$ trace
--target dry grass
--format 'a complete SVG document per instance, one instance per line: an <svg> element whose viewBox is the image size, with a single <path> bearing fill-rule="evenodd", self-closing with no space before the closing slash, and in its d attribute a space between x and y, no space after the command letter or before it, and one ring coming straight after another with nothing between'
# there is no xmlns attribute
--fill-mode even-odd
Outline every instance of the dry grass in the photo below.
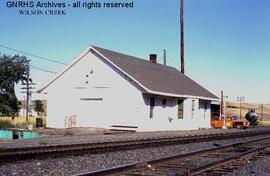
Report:
<svg viewBox="0 0 270 176"><path fill-rule="evenodd" d="M261 117L262 115L263 119L269 119L270 121L270 104L265 104L249 103L242 103L241 106L242 111L241 115L243 119L244 118L246 113L251 109L255 109L257 114ZM240 116L240 103L238 102L226 102L226 113L229 115L235 115ZM263 109L261 108L262 106L263 108Z"/></svg>
<svg viewBox="0 0 270 176"><path fill-rule="evenodd" d="M259 126L270 126L270 119L263 119L263 120L259 122Z"/></svg>
<svg viewBox="0 0 270 176"><path fill-rule="evenodd" d="M14 119L11 118L13 117L5 117L7 116L1 117L0 115L0 120L9 121L13 123L14 124L36 124L36 118L38 117L29 117L28 120L30 121L26 122L26 117L14 117ZM43 119L43 124L46 124L46 117L41 118Z"/></svg>

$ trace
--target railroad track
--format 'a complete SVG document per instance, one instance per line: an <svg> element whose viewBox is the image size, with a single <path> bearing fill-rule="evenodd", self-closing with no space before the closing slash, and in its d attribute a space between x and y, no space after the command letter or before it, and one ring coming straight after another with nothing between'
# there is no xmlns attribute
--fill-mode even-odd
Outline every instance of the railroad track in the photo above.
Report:
<svg viewBox="0 0 270 176"><path fill-rule="evenodd" d="M165 146L179 144L184 144L194 142L199 142L215 140L226 139L231 139L235 138L248 137L260 135L266 135L270 134L270 130L262 129L261 130L247 131L234 132L203 135L174 136L160 137L141 139L121 141L114 141L95 143L70 144L68 145L47 146L33 147L20 148L10 149L0 149L0 162L11 162L21 160L40 158L55 157L71 155L86 154L95 154L99 153L119 151L124 150L128 150L141 148L161 146Z"/></svg>
<svg viewBox="0 0 270 176"><path fill-rule="evenodd" d="M243 166L244 166L249 163L262 158L262 157L270 155L270 147L266 147L268 146L262 148L255 150L257 151L251 151L241 157L233 159L230 160L230 161L222 163L217 163L211 167L203 171L203 170L199 173L195 175L206 176L211 176L224 175L228 173L232 172Z"/></svg>
<svg viewBox="0 0 270 176"><path fill-rule="evenodd" d="M164 158L141 163L130 164L86 173L79 174L76 176L95 176L106 175L129 176L157 176L155 175L164 176L169 176L176 175L180 176L195 175L209 176L214 175L223 175L236 169L251 160L254 160L270 153L270 136L266 137L262 137L244 142L235 143L216 147L194 152Z"/></svg>

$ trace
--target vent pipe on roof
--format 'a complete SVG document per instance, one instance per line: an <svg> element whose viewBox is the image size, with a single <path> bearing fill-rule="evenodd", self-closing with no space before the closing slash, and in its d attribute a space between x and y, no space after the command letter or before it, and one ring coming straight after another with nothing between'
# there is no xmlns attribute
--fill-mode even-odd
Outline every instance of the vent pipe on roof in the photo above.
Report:
<svg viewBox="0 0 270 176"><path fill-rule="evenodd" d="M166 49L163 50L164 58L163 57L164 60L163 65L166 66Z"/></svg>
<svg viewBox="0 0 270 176"><path fill-rule="evenodd" d="M150 62L154 63L155 65L157 62L157 55L155 54L150 54L149 56Z"/></svg>

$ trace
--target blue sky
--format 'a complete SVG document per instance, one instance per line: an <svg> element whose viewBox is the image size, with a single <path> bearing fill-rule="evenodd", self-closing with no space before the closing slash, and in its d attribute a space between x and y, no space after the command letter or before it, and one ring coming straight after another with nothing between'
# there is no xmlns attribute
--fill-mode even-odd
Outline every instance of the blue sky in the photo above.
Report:
<svg viewBox="0 0 270 176"><path fill-rule="evenodd" d="M168 59L168 65L179 68L179 6L180 0L134 0L134 8L130 9L78 9L66 8L67 16L26 16L18 14L18 9L6 8L6 0L1 0L0 5L0 44L48 58L68 63L82 51L91 44L124 53L147 59L149 53L157 53L161 61L163 48L167 49ZM222 89L229 100L236 101L236 96L245 96L247 102L270 103L270 80L270 1L266 0L185 0L185 50L186 74L199 83L214 93L219 96ZM58 72L63 66L28 56L32 61L32 65ZM33 69L31 73L38 86L54 75ZM17 53L0 47L0 53L13 54ZM65 2L74 2L70 0Z"/></svg>

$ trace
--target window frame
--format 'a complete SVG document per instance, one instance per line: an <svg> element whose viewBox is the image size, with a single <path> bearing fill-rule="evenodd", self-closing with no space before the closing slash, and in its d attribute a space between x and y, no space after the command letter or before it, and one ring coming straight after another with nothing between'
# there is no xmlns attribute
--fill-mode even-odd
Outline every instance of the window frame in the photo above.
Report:
<svg viewBox="0 0 270 176"><path fill-rule="evenodd" d="M184 99L177 99L177 106L178 104L177 113L177 118L180 119L184 119Z"/></svg>
<svg viewBox="0 0 270 176"><path fill-rule="evenodd" d="M154 97L149 97L150 111L149 116L151 119L154 118L154 110L156 98Z"/></svg>

